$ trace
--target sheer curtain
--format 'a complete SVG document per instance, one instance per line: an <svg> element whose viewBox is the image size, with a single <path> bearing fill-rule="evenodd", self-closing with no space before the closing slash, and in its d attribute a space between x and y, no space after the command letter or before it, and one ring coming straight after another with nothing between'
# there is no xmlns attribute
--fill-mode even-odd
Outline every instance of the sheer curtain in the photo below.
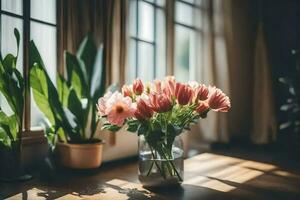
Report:
<svg viewBox="0 0 300 200"><path fill-rule="evenodd" d="M226 114L222 113L209 113L208 118L202 120L199 126L195 131L200 132L202 139L217 142L228 142L232 139L240 139L247 140L251 138L255 142L263 143L262 141L267 142L264 135L266 131L260 133L256 130L263 130L270 129L266 119L274 119L274 112L268 111L273 109L272 104L272 92L270 87L257 87L258 81L263 85L269 84L265 82L266 78L270 78L270 70L264 70L254 73L254 65L257 70L264 65L258 60L263 51L256 51L256 60L254 64L254 45L256 36L255 32L256 30L249 16L250 1L244 0L204 0L203 5L204 9L202 13L203 27L203 35L202 40L198 42L203 45L200 57L202 58L197 64L198 70L196 74L196 79L207 84L215 85L221 89L230 96L232 104L232 108L230 112ZM260 104L260 98L262 98L262 94L266 94L264 100L269 107L261 106L259 110L256 105ZM257 120L260 122L260 129L256 128L254 132L252 127L258 127ZM267 117L263 114L267 112ZM261 118L256 118L259 116L264 116ZM254 91L254 85L256 86Z"/></svg>

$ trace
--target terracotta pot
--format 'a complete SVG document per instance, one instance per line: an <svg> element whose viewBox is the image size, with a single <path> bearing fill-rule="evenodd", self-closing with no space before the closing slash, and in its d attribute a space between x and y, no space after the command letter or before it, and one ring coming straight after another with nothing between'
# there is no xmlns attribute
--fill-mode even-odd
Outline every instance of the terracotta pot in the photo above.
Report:
<svg viewBox="0 0 300 200"><path fill-rule="evenodd" d="M102 155L103 143L99 142L100 143L82 144L78 144L60 143L61 142L57 143L57 149L60 163L65 167L76 169L88 169L97 168L101 165L102 161Z"/></svg>

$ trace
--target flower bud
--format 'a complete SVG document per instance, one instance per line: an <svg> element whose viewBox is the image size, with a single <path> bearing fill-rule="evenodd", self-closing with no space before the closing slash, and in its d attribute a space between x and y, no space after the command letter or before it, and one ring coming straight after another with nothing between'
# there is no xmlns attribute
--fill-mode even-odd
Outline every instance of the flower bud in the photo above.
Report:
<svg viewBox="0 0 300 200"><path fill-rule="evenodd" d="M150 96L150 100L151 108L155 111L160 113L165 112L166 112L172 109L172 103L171 101L166 94L162 93L152 93Z"/></svg>
<svg viewBox="0 0 300 200"><path fill-rule="evenodd" d="M139 95L143 93L144 87L142 81L139 79L135 79L133 83L133 92L137 95Z"/></svg>
<svg viewBox="0 0 300 200"><path fill-rule="evenodd" d="M195 100L199 100L203 101L207 99L208 97L209 91L207 87L203 84L201 84L196 88L195 95Z"/></svg>
<svg viewBox="0 0 300 200"><path fill-rule="evenodd" d="M132 92L130 86L128 85L124 85L122 88L122 93L124 97L128 97L126 96L131 97L132 96Z"/></svg>
<svg viewBox="0 0 300 200"><path fill-rule="evenodd" d="M137 101L137 108L135 113L135 117L140 120L145 120L151 118L153 114L153 111L147 103L141 98L140 97Z"/></svg>
<svg viewBox="0 0 300 200"><path fill-rule="evenodd" d="M176 83L175 94L177 100L180 105L186 105L191 102L191 101L193 97L193 92L192 88L188 85L180 83Z"/></svg>
<svg viewBox="0 0 300 200"><path fill-rule="evenodd" d="M200 114L202 114L208 111L209 107L207 103L203 101L200 101L195 110Z"/></svg>

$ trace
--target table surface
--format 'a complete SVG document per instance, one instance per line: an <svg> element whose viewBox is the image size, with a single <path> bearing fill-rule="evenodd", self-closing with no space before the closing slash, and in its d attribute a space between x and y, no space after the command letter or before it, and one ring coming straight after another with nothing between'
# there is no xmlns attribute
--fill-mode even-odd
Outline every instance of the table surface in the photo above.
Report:
<svg viewBox="0 0 300 200"><path fill-rule="evenodd" d="M94 171L72 171L68 170L54 174L47 172L42 173L43 178L36 178L30 181L23 183L0 183L0 198L15 199L58 199L62 200L67 199L107 199L111 200L136 199L198 199L204 200L211 199L220 199L224 200L229 199L277 199L300 200L300 174L297 172L283 169L273 164L269 164L261 162L210 153L204 153L185 160L184 167L184 182L181 186L173 188L159 188L155 189L143 188L139 183L137 177L137 161L135 159L107 164Z"/></svg>

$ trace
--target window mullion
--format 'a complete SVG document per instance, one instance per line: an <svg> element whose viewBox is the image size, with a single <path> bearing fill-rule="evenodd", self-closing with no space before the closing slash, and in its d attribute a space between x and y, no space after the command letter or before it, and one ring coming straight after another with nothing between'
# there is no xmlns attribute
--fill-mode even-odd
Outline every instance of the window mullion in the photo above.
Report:
<svg viewBox="0 0 300 200"><path fill-rule="evenodd" d="M139 38L139 16L138 18L139 12L139 0L137 0L136 3L136 37ZM135 67L135 75L137 78L138 74L138 64L139 58L138 60L139 55L138 50L138 40L136 40L135 47L136 55L135 60L136 58L135 62L136 66Z"/></svg>
<svg viewBox="0 0 300 200"><path fill-rule="evenodd" d="M173 75L174 73L174 65L175 43L174 45L175 41L174 25L175 1L166 1L166 30L167 36L166 40L167 44L166 51L167 58L166 62L167 66L167 75Z"/></svg>
<svg viewBox="0 0 300 200"><path fill-rule="evenodd" d="M30 31L30 0L23 0L23 17L24 15L23 24L23 74L25 82L25 92L24 113L24 123L23 128L26 134L30 132L31 121L30 110L30 99L31 101L30 95L29 74L29 51Z"/></svg>

